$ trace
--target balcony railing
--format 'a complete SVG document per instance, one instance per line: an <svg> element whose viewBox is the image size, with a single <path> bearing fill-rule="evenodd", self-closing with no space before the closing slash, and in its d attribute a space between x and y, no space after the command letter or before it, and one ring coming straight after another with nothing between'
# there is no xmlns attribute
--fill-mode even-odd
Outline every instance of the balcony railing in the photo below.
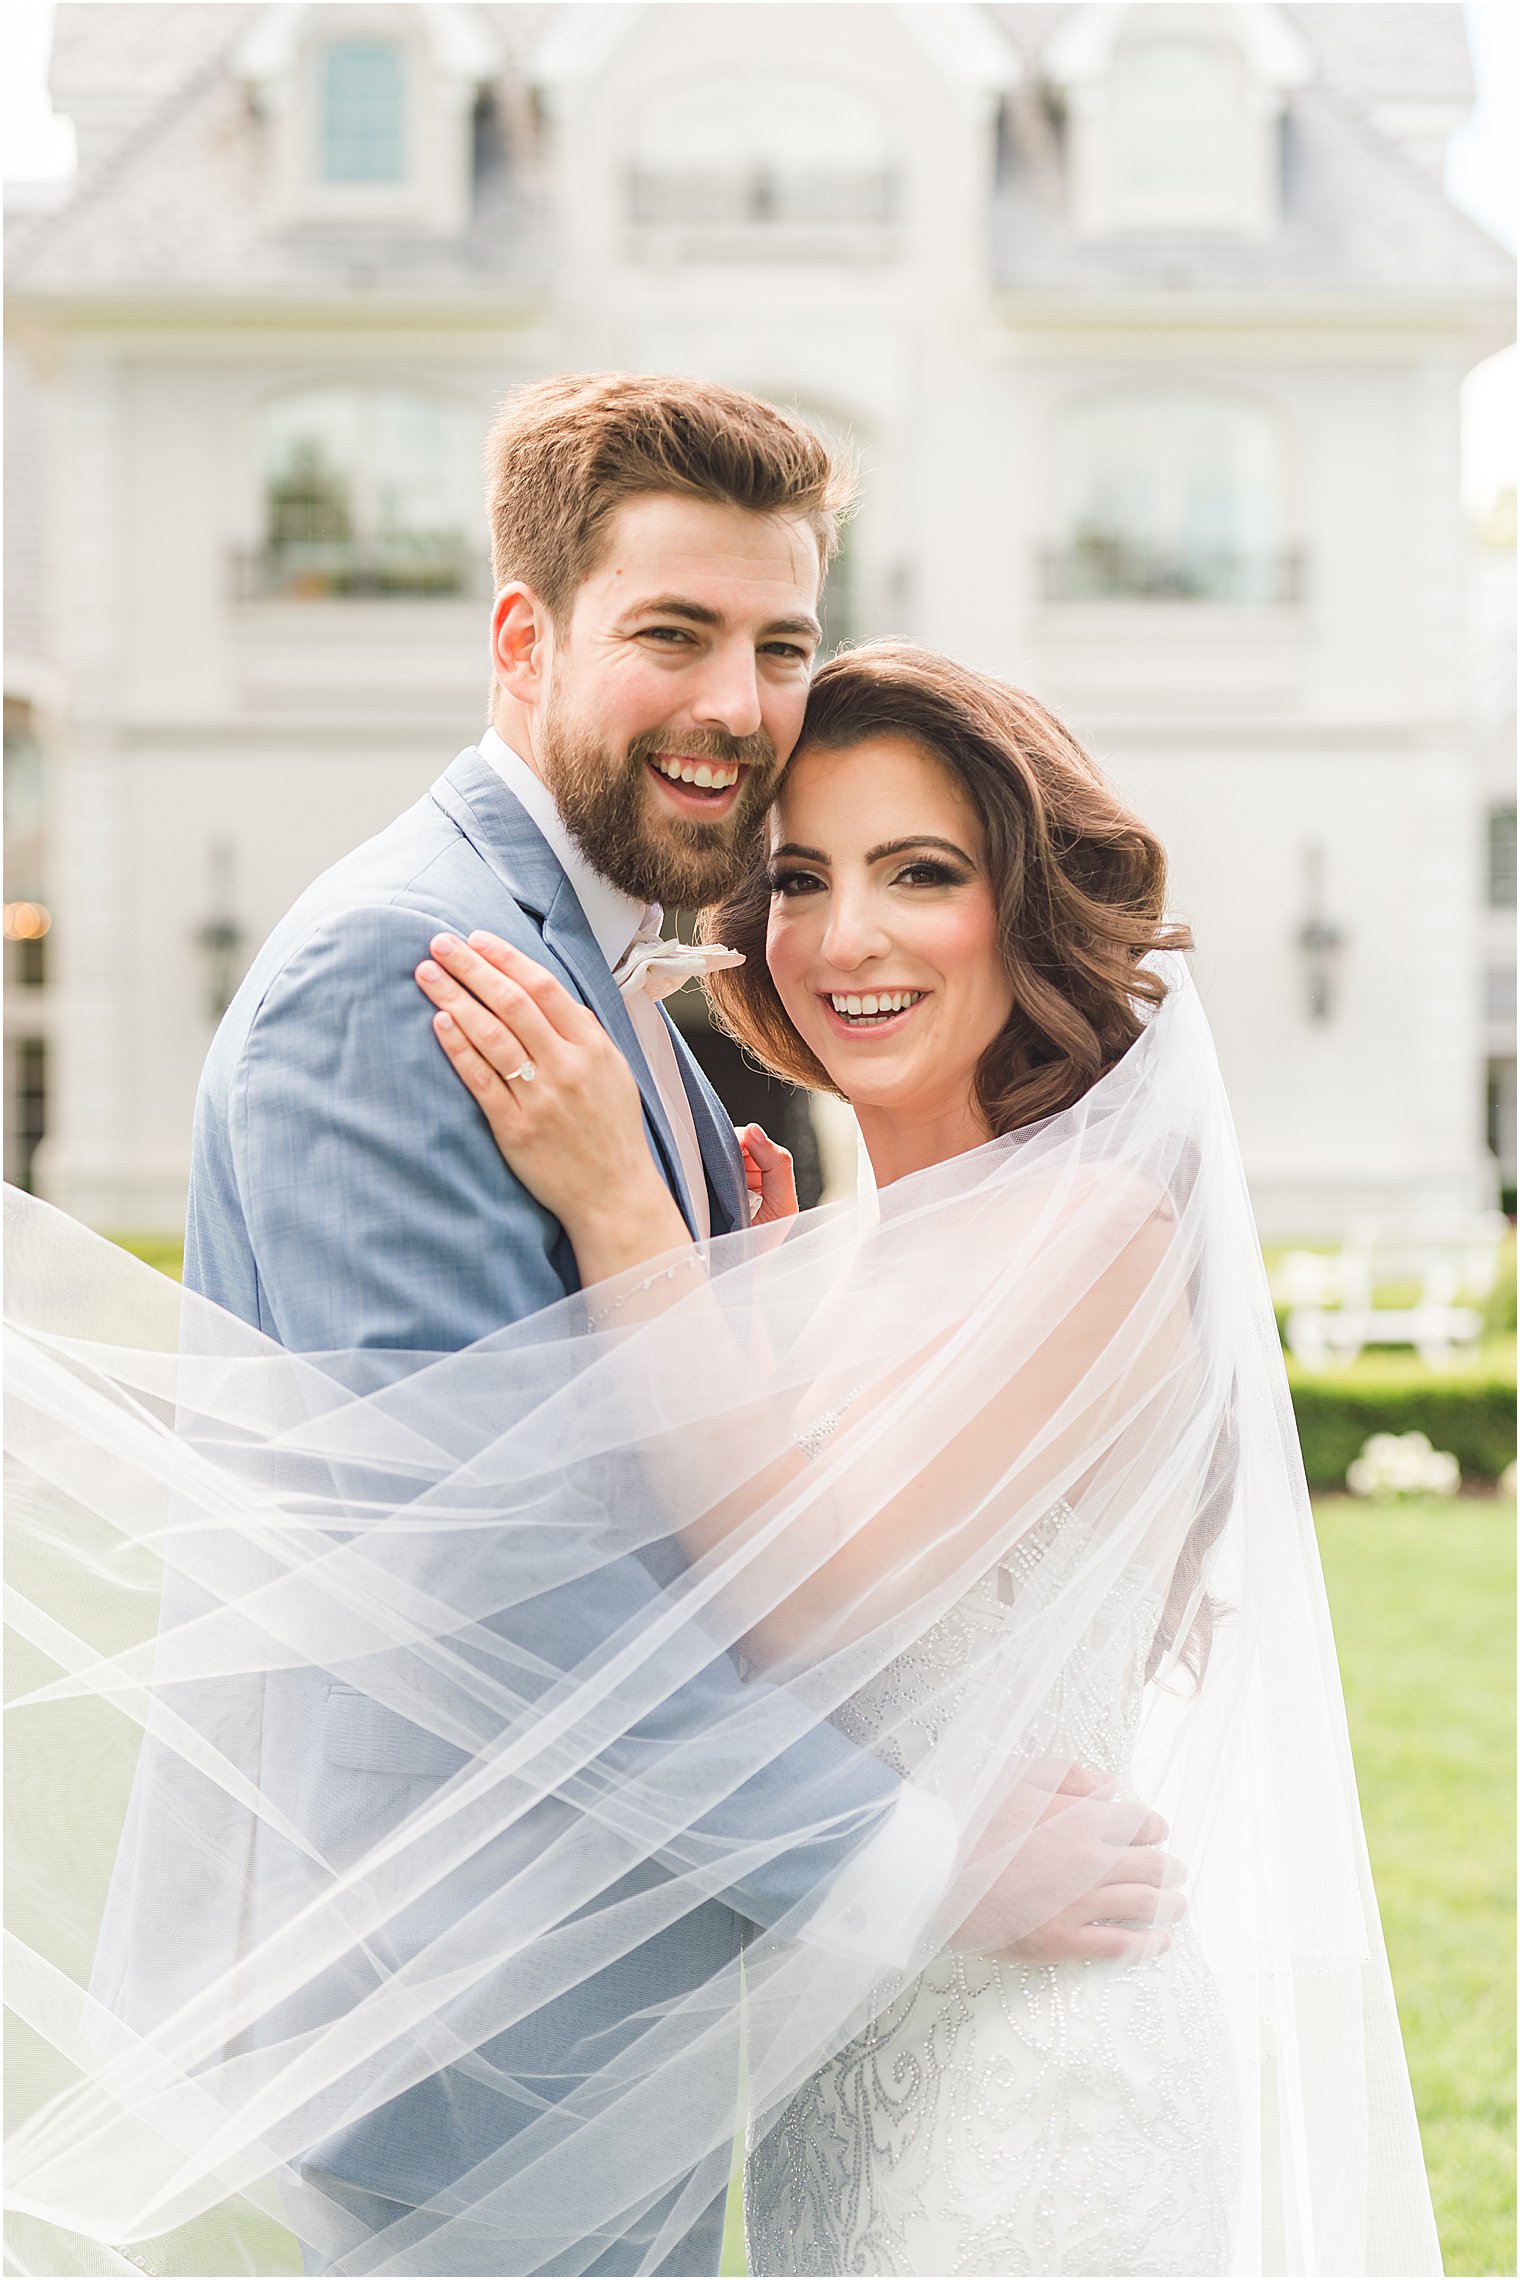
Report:
<svg viewBox="0 0 1520 2280"><path fill-rule="evenodd" d="M1042 557L1044 599L1055 603L1119 600L1180 601L1269 606L1294 605L1304 598L1304 559L1298 550L1161 549L1140 547L1118 539L1094 538L1064 549L1047 550Z"/></svg>
<svg viewBox="0 0 1520 2280"><path fill-rule="evenodd" d="M632 169L628 185L628 211L634 227L656 229L767 230L884 228L896 219L896 177L889 168L779 170L762 165L723 169Z"/></svg>
<svg viewBox="0 0 1520 2280"><path fill-rule="evenodd" d="M238 600L279 599L300 600L488 596L490 589L489 564L471 550L464 538L448 534L397 534L375 539L290 539L233 554L233 593Z"/></svg>

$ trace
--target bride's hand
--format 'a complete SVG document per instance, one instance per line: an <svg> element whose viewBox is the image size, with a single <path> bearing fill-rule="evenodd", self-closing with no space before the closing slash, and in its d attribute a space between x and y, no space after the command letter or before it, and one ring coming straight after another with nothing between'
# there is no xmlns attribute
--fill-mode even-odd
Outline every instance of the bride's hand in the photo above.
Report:
<svg viewBox="0 0 1520 2280"><path fill-rule="evenodd" d="M415 968L416 981L435 1007L434 1031L456 1073L478 1102L505 1161L539 1202L561 1220L580 1256L583 1240L612 1226L646 1227L669 1243L688 1237L645 1141L641 1096L633 1071L594 1015L538 963L492 934L480 930L466 944L445 933L432 938L432 957ZM616 1271L621 1258L602 1264L601 1273Z"/></svg>
<svg viewBox="0 0 1520 2280"><path fill-rule="evenodd" d="M791 1153L768 1137L762 1126L752 1123L736 1130L743 1158L747 1189L751 1197L752 1225L759 1226L797 1216L799 1208Z"/></svg>

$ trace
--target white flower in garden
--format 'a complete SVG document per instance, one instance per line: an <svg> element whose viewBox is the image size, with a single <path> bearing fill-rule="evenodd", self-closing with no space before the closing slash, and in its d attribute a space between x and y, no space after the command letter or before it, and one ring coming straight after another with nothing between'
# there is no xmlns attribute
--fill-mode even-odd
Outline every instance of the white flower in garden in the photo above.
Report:
<svg viewBox="0 0 1520 2280"><path fill-rule="evenodd" d="M1517 1464L1515 1460L1511 1460L1502 1473L1497 1484L1499 1495L1513 1499L1517 1491Z"/></svg>
<svg viewBox="0 0 1520 2280"><path fill-rule="evenodd" d="M1413 1431L1399 1435L1384 1433L1371 1435L1345 1475L1349 1491L1356 1496L1385 1499L1414 1494L1453 1495L1460 1489L1461 1473L1457 1459L1449 1452L1436 1451L1425 1434Z"/></svg>

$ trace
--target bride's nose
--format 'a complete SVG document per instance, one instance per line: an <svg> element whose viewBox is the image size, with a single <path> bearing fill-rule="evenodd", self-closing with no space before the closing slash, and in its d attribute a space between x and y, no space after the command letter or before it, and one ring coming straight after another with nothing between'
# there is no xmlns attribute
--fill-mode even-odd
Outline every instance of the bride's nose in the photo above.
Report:
<svg viewBox="0 0 1520 2280"><path fill-rule="evenodd" d="M824 960L842 970L851 971L890 952L891 939L868 892L837 890L831 897L821 949Z"/></svg>

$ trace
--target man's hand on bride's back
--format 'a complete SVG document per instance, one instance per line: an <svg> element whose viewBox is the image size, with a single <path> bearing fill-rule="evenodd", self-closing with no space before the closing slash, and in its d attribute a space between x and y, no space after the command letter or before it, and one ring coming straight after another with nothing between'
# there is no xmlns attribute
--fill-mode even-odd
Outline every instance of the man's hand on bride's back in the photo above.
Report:
<svg viewBox="0 0 1520 2280"><path fill-rule="evenodd" d="M1167 1926L1186 1910L1182 1863L1161 1848L1169 1830L1159 1815L1117 1795L1115 1782L1080 1767L1022 1767L981 1833L966 1863L966 1883L976 1895L949 1942L952 1947L1029 1963L1103 1959L1132 1961L1164 1952L1171 1945Z"/></svg>
<svg viewBox="0 0 1520 2280"><path fill-rule="evenodd" d="M433 938L430 958L416 968L417 983L435 1007L434 1031L455 1073L475 1098L506 1161L523 1184L565 1227L580 1252L581 1237L609 1215L652 1214L657 1223L675 1211L644 1137L642 1101L634 1073L597 1018L536 961L483 930L465 943L448 934Z"/></svg>

